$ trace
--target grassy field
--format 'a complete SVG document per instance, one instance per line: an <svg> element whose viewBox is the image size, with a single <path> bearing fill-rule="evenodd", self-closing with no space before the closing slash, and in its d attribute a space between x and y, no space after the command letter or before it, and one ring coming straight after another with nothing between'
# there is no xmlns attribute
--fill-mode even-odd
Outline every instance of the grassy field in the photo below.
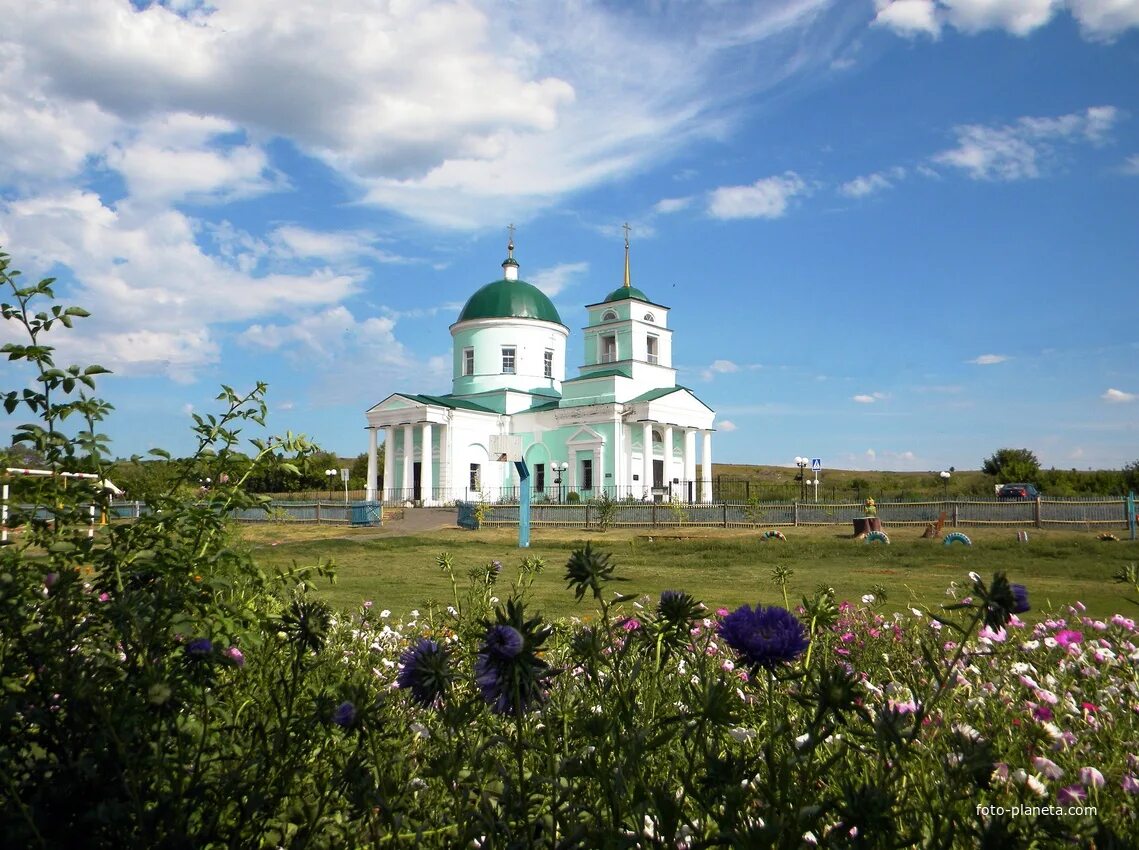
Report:
<svg viewBox="0 0 1139 850"><path fill-rule="evenodd" d="M969 530L972 546L920 539L918 529L895 529L889 546L857 540L833 527L788 529L786 542L761 540L758 532L695 529L652 534L646 529L587 532L579 530L536 530L528 554L544 558L546 568L531 592L539 610L552 617L591 612L587 603L576 605L562 578L569 553L587 542L612 554L621 582L613 586L621 592L655 595L665 589L685 589L712 607L781 602L781 594L770 578L775 565L793 569L789 590L793 602L823 583L834 588L839 599L856 601L879 585L888 591L887 611L912 606L933 608L947 601L946 588L954 581L965 585L970 569L987 576L999 569L1030 589L1034 619L1046 611L1081 600L1096 617L1119 612L1134 618L1139 612L1135 590L1112 580L1119 567L1139 561L1139 545L1128 541L1102 542L1091 532L1031 531L1028 543L1019 543L1013 529ZM451 553L461 583L468 569L498 559L504 564L503 583L514 580L523 551L517 548L516 530L487 530L473 532L456 529L418 537L381 536L370 530L325 526L245 526L241 533L262 566L305 564L331 558L339 580L321 591L337 608L356 608L366 599L401 616L432 601L450 605L451 585L434 560L442 551Z"/></svg>

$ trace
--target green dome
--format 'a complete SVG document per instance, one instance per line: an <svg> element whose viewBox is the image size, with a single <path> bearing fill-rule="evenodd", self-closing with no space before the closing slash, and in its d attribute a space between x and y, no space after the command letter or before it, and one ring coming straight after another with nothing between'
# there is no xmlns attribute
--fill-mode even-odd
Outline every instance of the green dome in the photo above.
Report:
<svg viewBox="0 0 1139 850"><path fill-rule="evenodd" d="M648 297L638 288L630 286L621 286L606 297L603 303L614 302L626 299L633 299L643 301L647 303L652 303Z"/></svg>
<svg viewBox="0 0 1139 850"><path fill-rule="evenodd" d="M538 289L525 281L502 279L488 284L477 291L467 301L458 318L459 322L475 319L500 318L526 318L563 324L556 309L548 297Z"/></svg>

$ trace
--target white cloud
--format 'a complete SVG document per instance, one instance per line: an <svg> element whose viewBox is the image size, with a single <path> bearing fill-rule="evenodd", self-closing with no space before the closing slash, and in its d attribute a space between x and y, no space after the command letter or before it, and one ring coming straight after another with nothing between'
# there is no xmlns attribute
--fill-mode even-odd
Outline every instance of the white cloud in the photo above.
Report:
<svg viewBox="0 0 1139 850"><path fill-rule="evenodd" d="M957 146L935 155L932 160L937 163L961 169L974 179L1013 181L1039 177L1045 165L1055 157L1056 144L1101 143L1119 118L1119 111L1113 106L1090 107L1082 113L1072 113L1056 117L1023 117L1013 124L996 127L965 125L956 127Z"/></svg>
<svg viewBox="0 0 1139 850"><path fill-rule="evenodd" d="M1125 403L1134 401L1139 398L1136 394L1123 391L1113 388L1109 388L1102 394L1101 398L1110 403Z"/></svg>
<svg viewBox="0 0 1139 850"><path fill-rule="evenodd" d="M104 154L107 166L121 174L134 201L169 202L188 198L198 201L227 201L265 193L283 185L283 180L270 168L267 156L261 148L246 144L231 144L223 139L239 131L234 123L216 118L176 113L145 121L128 139L113 146Z"/></svg>
<svg viewBox="0 0 1139 850"><path fill-rule="evenodd" d="M717 427L721 432L730 433L738 430L738 426L731 420L723 420L722 422L718 423Z"/></svg>
<svg viewBox="0 0 1139 850"><path fill-rule="evenodd" d="M757 218L775 219L784 216L791 199L807 191L806 183L796 173L789 171L783 175L761 178L751 185L720 187L710 193L708 211L713 217L721 219Z"/></svg>
<svg viewBox="0 0 1139 850"><path fill-rule="evenodd" d="M730 374L740 371L741 367L733 361L722 359L717 359L701 372L701 378L705 381L712 381L717 374Z"/></svg>
<svg viewBox="0 0 1139 850"><path fill-rule="evenodd" d="M658 163L694 139L721 135L745 93L762 91L810 67L825 67L843 39L813 40L806 50L802 38L833 5L832 0L776 0L761 4L715 4L715 15L689 5L647 9L596 4L522 4L501 0L388 3L381 0L339 0L283 4L262 0L193 5L183 13L155 2L141 9L117 0L0 1L0 87L6 112L24 116L50 138L23 141L0 138L0 161L21 173L53 179L109 152L129 175L159 174L165 195L183 191L216 193L222 180L247 190L263 188L263 140L281 137L336 171L368 201L425 222L467 228L540 210L566 194ZM214 139L192 151L135 145L133 127L174 113L232 124L236 138ZM834 30L852 30L857 22L834 14ZM178 162L196 167L163 169Z"/></svg>
<svg viewBox="0 0 1139 850"><path fill-rule="evenodd" d="M1129 28L1139 26L1139 0L1068 0L1068 4L1073 15L1080 24L1081 30L1086 37L1096 40L1110 40Z"/></svg>
<svg viewBox="0 0 1139 850"><path fill-rule="evenodd" d="M874 22L907 37L923 33L937 38L945 25L969 34L995 29L1023 37L1048 24L1057 14L1068 11L1077 22L1085 38L1092 40L1110 40L1129 28L1139 25L1139 0L874 0L877 12Z"/></svg>
<svg viewBox="0 0 1139 850"><path fill-rule="evenodd" d="M870 404L889 398L888 394L880 392L875 392L868 394L857 394L852 396L852 400L861 404Z"/></svg>
<svg viewBox="0 0 1139 850"><path fill-rule="evenodd" d="M97 362L123 375L165 374L175 380L190 381L201 367L218 361L220 351L214 328L221 323L239 323L298 308L310 309L341 301L358 289L359 277L318 268L306 274L251 273L257 257L208 256L196 241L197 222L178 211L134 205L128 201L109 207L92 193L75 190L13 201L0 208L3 244L18 244L31 266L45 271L57 262L71 268L79 287L73 298L91 309L95 316L81 323L58 343L69 358Z"/></svg>
<svg viewBox="0 0 1139 850"><path fill-rule="evenodd" d="M877 13L873 24L887 27L902 35L909 36L924 33L935 37L939 35L941 26L937 18L934 0L876 0Z"/></svg>
<svg viewBox="0 0 1139 850"><path fill-rule="evenodd" d="M378 262L396 264L414 262L409 259L377 247L378 237L364 231L339 231L335 232L317 231L295 225L283 225L276 228L270 236L275 254L285 259L319 259L334 262L368 258Z"/></svg>
<svg viewBox="0 0 1139 850"><path fill-rule="evenodd" d="M654 212L660 214L671 214L682 210L690 206L693 199L690 197L680 197L678 198L668 198L658 201L653 207Z"/></svg>
<svg viewBox="0 0 1139 850"><path fill-rule="evenodd" d="M1139 153L1128 157L1123 167L1123 173L1131 175L1139 175Z"/></svg>
<svg viewBox="0 0 1139 850"><path fill-rule="evenodd" d="M995 365L1006 361L1010 358L1006 355L994 354L984 354L966 362L978 365Z"/></svg>
<svg viewBox="0 0 1139 850"><path fill-rule="evenodd" d="M577 276L587 273L589 269L589 263L584 261L570 263L564 263L548 268L540 269L529 275L524 275L525 279L548 296L552 297L557 295L565 288L572 283Z"/></svg>
<svg viewBox="0 0 1139 850"><path fill-rule="evenodd" d="M839 188L840 193L853 198L859 198L894 187L896 181L905 178L905 169L896 167L883 172L877 172L867 175L857 177L843 184Z"/></svg>

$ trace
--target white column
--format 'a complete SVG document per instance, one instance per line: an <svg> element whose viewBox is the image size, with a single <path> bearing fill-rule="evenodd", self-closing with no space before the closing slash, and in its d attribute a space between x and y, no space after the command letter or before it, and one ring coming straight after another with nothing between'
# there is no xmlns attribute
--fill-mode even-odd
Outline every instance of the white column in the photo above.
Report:
<svg viewBox="0 0 1139 850"><path fill-rule="evenodd" d="M373 427L369 427L369 440L367 474L365 485L365 501L376 501L377 449L377 430Z"/></svg>
<svg viewBox="0 0 1139 850"><path fill-rule="evenodd" d="M453 498L450 489L450 466L448 458L447 441L449 437L448 425L444 424L438 424L439 467L438 476L439 477L438 502L442 503Z"/></svg>
<svg viewBox="0 0 1139 850"><path fill-rule="evenodd" d="M395 480L396 476L395 455L395 426L388 426L385 430L384 482L384 501L395 501Z"/></svg>
<svg viewBox="0 0 1139 850"><path fill-rule="evenodd" d="M421 450L420 454L421 466L421 483L424 505L434 505L434 490L432 485L433 477L432 440L432 424L428 422L421 425Z"/></svg>
<svg viewBox="0 0 1139 850"><path fill-rule="evenodd" d="M603 455L603 445L598 445L594 450L594 490L595 496L599 496L604 490L604 470L602 461Z"/></svg>
<svg viewBox="0 0 1139 850"><path fill-rule="evenodd" d="M641 478L644 493L649 493L652 486L653 460L652 428L651 423L645 421L642 425L642 452L643 458Z"/></svg>
<svg viewBox="0 0 1139 850"><path fill-rule="evenodd" d="M690 428L684 430L684 465L685 495L687 499L690 487L693 501L701 501L699 490L695 484L696 476L696 431Z"/></svg>
<svg viewBox="0 0 1139 850"><path fill-rule="evenodd" d="M665 489L669 488L672 480L673 442L673 428L670 424L664 427L663 440L663 455L664 459L663 472L663 482Z"/></svg>
<svg viewBox="0 0 1139 850"><path fill-rule="evenodd" d="M712 461L711 438L711 431L704 431L701 461L702 470L702 489L701 500L704 502L712 502Z"/></svg>
<svg viewBox="0 0 1139 850"><path fill-rule="evenodd" d="M408 424L403 426L403 474L401 500L407 501L413 497L413 466L414 444L414 425Z"/></svg>

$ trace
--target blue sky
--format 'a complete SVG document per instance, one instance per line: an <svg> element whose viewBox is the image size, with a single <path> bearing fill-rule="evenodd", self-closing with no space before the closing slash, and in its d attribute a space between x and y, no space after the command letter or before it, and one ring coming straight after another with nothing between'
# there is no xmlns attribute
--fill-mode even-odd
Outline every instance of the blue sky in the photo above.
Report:
<svg viewBox="0 0 1139 850"><path fill-rule="evenodd" d="M833 468L920 470L977 468L997 447L1030 447L1047 467L1116 468L1139 457L1139 0L682 0L645 3L343 2L52 0L0 0L0 245L28 275L56 274L58 294L95 314L73 334L55 339L60 362L98 362L114 370L99 390L117 409L107 428L121 457L156 446L188 451L190 412L214 412L218 385L270 384L271 432L300 431L345 456L366 450L363 410L395 391L448 392L451 323L472 291L500 275L507 225L514 222L521 275L549 293L572 331L568 363L580 364L584 308L622 282L622 221L631 225L633 283L671 310L677 378L717 411L716 461L783 464L804 453ZM24 414L0 420L4 440ZM5 365L5 389L24 378Z"/></svg>

